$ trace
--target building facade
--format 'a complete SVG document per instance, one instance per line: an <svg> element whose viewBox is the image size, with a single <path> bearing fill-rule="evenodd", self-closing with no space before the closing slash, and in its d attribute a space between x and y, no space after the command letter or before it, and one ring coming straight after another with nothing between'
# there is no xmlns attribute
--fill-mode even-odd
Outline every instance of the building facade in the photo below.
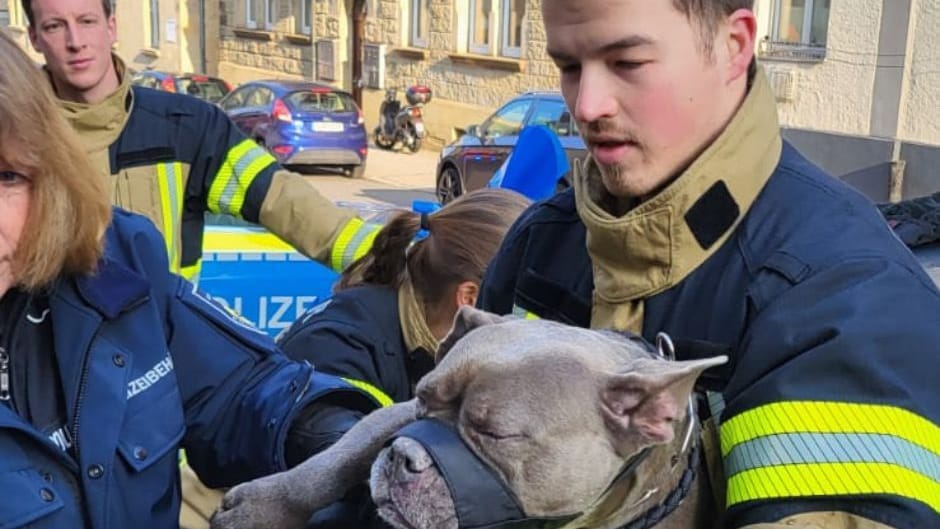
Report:
<svg viewBox="0 0 940 529"><path fill-rule="evenodd" d="M940 57L940 0L757 0L759 31L758 52L777 94L779 113L786 137L811 159L879 201L919 196L940 191Z"/></svg>
<svg viewBox="0 0 940 529"><path fill-rule="evenodd" d="M558 73L547 55L539 0L162 0L138 0L116 3L119 42L115 49L133 69L152 68L213 73L235 84L258 78L316 79L351 91L354 85L353 51L357 12L364 9L362 91L363 109L369 124L377 123L379 106L387 88L402 90L415 83L431 87L435 98L423 111L432 144L444 145L469 125L480 122L510 97L527 90L557 89ZM755 0L758 23L757 53L772 80L786 137L816 162L879 201L927 194L940 189L940 44L940 0ZM0 23L28 48L25 26L18 0L0 0Z"/></svg>

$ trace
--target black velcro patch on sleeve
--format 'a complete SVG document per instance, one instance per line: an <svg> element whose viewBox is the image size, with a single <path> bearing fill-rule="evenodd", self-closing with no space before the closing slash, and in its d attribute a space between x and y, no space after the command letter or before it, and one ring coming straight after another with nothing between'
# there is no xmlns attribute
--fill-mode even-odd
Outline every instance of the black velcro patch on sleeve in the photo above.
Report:
<svg viewBox="0 0 940 529"><path fill-rule="evenodd" d="M689 210L684 217L687 224L702 249L707 250L734 224L740 214L740 209L723 181L718 181L706 192L696 202Z"/></svg>

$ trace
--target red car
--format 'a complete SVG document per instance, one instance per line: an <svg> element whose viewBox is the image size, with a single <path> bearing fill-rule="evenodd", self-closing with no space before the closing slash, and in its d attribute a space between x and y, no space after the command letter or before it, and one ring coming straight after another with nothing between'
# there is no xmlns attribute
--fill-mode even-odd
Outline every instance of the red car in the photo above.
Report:
<svg viewBox="0 0 940 529"><path fill-rule="evenodd" d="M144 70L136 73L131 79L132 84L169 92L188 94L215 104L233 89L231 85L222 79L198 74L174 74L166 72L150 70Z"/></svg>

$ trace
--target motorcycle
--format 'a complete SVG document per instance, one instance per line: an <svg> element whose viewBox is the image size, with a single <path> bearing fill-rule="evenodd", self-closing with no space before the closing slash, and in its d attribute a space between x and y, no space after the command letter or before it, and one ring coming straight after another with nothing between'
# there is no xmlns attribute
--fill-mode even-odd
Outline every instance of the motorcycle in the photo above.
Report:
<svg viewBox="0 0 940 529"><path fill-rule="evenodd" d="M374 139L377 147L388 150L392 149L398 142L413 153L420 150L423 138L427 136L422 117L422 106L430 102L432 95L430 88L419 85L408 87L405 94L408 104L404 108L398 98L397 90L393 88L386 90L385 98L380 106L379 123L374 132Z"/></svg>

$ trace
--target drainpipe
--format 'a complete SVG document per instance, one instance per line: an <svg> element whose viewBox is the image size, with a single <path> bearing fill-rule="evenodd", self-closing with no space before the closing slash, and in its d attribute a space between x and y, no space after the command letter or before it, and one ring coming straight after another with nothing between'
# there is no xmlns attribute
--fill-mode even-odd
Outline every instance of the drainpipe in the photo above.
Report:
<svg viewBox="0 0 940 529"><path fill-rule="evenodd" d="M200 28L199 35L200 63L200 73L208 75L207 64L207 54L206 47L207 43L206 28L206 11L205 0L198 0L198 11Z"/></svg>

